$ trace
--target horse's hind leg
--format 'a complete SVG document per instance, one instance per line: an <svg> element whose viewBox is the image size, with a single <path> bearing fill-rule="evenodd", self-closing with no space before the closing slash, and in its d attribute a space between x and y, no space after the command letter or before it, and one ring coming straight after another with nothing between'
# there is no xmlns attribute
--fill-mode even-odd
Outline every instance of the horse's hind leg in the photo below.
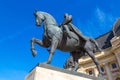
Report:
<svg viewBox="0 0 120 80"><path fill-rule="evenodd" d="M32 55L35 56L36 56L37 53L34 47L34 45L35 43L41 46L44 46L43 42L41 41L43 40L39 40L35 38L32 38L31 43L31 47Z"/></svg>
<svg viewBox="0 0 120 80"><path fill-rule="evenodd" d="M77 71L79 67L78 61L76 62L75 60L74 64L75 66L72 71Z"/></svg>
<svg viewBox="0 0 120 80"><path fill-rule="evenodd" d="M77 71L79 67L78 60L78 58L76 58L76 54L78 53L75 52L71 52L71 56L73 57L73 61L72 65L74 65L74 69L73 67L72 71Z"/></svg>
<svg viewBox="0 0 120 80"><path fill-rule="evenodd" d="M101 70L100 65L97 58L96 59L92 51L87 51L87 54L91 57L95 64L99 72L99 75L102 75L102 71Z"/></svg>

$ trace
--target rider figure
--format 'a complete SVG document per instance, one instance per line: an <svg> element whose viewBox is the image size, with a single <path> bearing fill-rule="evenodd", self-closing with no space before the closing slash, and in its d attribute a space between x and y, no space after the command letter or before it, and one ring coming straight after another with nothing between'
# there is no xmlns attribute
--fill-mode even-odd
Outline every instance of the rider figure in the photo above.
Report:
<svg viewBox="0 0 120 80"><path fill-rule="evenodd" d="M98 44L94 39L86 37L81 33L83 32L80 32L80 31L76 26L72 24L72 15L68 15L67 13L64 15L64 19L61 25L63 28L64 33L67 34L68 37L71 38L73 37L70 35L70 31L75 32L73 33L78 34L76 35L86 43L88 41L90 41L95 44L97 50L100 51L101 51L101 50L98 45Z"/></svg>
<svg viewBox="0 0 120 80"><path fill-rule="evenodd" d="M68 15L67 12L64 16L64 19L61 25L62 26L64 31L68 36L69 37L71 38L73 36L70 35L70 31L76 32L74 33L77 34L79 37L80 38L84 40L85 41L87 41L85 36L83 36L79 29L78 30L76 26L72 24L72 15Z"/></svg>

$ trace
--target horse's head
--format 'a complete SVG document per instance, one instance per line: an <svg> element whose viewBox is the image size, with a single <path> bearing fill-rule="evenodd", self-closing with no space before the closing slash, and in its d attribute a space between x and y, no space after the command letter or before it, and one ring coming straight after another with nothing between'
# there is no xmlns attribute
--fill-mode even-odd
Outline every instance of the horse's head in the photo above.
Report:
<svg viewBox="0 0 120 80"><path fill-rule="evenodd" d="M36 24L37 26L41 26L41 24L44 20L45 18L43 14L39 11L35 11L34 13L36 20Z"/></svg>

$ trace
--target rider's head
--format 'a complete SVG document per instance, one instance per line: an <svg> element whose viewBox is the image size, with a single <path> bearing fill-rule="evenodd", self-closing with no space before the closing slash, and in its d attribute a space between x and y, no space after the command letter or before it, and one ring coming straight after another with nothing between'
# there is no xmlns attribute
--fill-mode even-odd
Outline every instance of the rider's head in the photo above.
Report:
<svg viewBox="0 0 120 80"><path fill-rule="evenodd" d="M68 15L66 12L64 15L64 20L62 24L65 25L63 24L67 24L71 22L72 20L72 15Z"/></svg>

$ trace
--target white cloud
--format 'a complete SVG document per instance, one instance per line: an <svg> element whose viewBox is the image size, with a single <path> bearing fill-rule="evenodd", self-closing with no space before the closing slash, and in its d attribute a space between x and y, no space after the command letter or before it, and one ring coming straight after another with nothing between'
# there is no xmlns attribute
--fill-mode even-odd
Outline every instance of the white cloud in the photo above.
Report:
<svg viewBox="0 0 120 80"><path fill-rule="evenodd" d="M81 27L82 32L86 35L90 37L97 37L104 34L105 33L112 29L112 27L116 19L116 16L113 16L112 13L107 13L102 10L101 9L97 7L93 12L93 15L89 15L92 17L87 18L86 21L87 22L81 23L80 20L76 20L78 21L77 25Z"/></svg>
<svg viewBox="0 0 120 80"><path fill-rule="evenodd" d="M97 8L95 12L97 18L102 22L106 21L105 20L105 13L98 8Z"/></svg>
<svg viewBox="0 0 120 80"><path fill-rule="evenodd" d="M99 27L104 27L102 28L109 26L111 29L114 22L116 19L116 17L109 13L106 13L99 8L96 8L95 13L96 20L98 21Z"/></svg>

